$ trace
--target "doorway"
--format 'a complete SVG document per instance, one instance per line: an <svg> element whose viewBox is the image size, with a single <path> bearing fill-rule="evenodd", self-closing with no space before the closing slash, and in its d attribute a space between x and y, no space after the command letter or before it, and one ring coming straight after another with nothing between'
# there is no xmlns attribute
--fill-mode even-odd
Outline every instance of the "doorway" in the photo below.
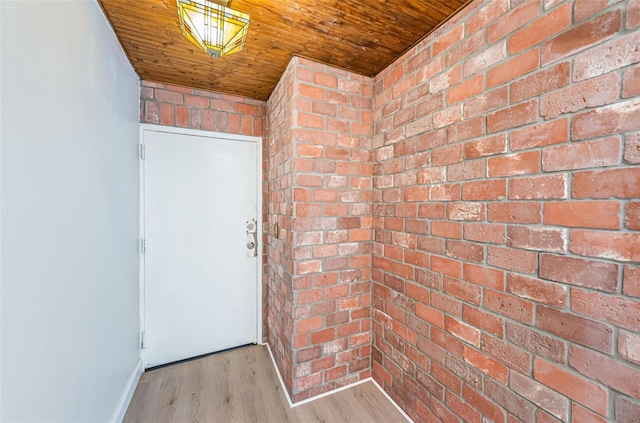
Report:
<svg viewBox="0 0 640 423"><path fill-rule="evenodd" d="M142 243L143 349L144 367L148 368L260 341L261 315L259 311L260 290L259 277L261 249L261 192L260 188L261 138L144 125L142 129Z"/></svg>

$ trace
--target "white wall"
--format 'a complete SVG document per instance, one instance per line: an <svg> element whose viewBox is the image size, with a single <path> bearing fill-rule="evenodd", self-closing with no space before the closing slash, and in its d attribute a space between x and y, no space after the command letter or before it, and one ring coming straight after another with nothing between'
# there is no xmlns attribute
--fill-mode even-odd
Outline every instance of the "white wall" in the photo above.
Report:
<svg viewBox="0 0 640 423"><path fill-rule="evenodd" d="M3 422L22 421L105 421L110 418L139 359L138 342L139 317L137 236L138 232L138 172L137 149L139 124L138 99L139 79L133 71L96 1L1 1L1 127L0 131L1 255L1 397Z"/></svg>

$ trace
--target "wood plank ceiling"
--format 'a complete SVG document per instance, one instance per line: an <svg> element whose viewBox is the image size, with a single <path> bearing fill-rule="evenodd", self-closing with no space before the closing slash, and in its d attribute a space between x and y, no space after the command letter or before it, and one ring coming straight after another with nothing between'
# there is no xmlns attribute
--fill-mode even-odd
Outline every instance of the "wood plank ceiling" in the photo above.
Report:
<svg viewBox="0 0 640 423"><path fill-rule="evenodd" d="M468 0L233 0L231 8L250 14L249 34L243 52L214 59L182 37L175 0L99 0L125 51L141 79L265 100L268 98L293 55L303 57L368 76L374 76L409 48L462 7Z"/></svg>

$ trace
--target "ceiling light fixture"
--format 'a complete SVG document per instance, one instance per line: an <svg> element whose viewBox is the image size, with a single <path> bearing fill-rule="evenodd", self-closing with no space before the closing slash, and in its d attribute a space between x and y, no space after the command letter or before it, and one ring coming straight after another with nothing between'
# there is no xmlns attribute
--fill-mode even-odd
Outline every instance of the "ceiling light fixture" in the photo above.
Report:
<svg viewBox="0 0 640 423"><path fill-rule="evenodd" d="M178 11L183 35L193 43L198 46L214 58L239 52L243 49L247 34L250 15L229 8L231 0L177 0Z"/></svg>

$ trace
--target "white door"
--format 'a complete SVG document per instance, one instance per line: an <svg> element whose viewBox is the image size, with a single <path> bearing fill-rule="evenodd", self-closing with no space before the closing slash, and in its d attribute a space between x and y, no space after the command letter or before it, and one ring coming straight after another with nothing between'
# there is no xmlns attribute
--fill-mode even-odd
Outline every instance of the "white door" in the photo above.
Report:
<svg viewBox="0 0 640 423"><path fill-rule="evenodd" d="M160 365L257 341L257 274L258 259L246 245L254 236L247 233L247 222L257 218L257 191L258 147L256 142L182 134L144 129L143 134L145 153L143 163L143 205L145 250L144 257L144 346L145 368Z"/></svg>

